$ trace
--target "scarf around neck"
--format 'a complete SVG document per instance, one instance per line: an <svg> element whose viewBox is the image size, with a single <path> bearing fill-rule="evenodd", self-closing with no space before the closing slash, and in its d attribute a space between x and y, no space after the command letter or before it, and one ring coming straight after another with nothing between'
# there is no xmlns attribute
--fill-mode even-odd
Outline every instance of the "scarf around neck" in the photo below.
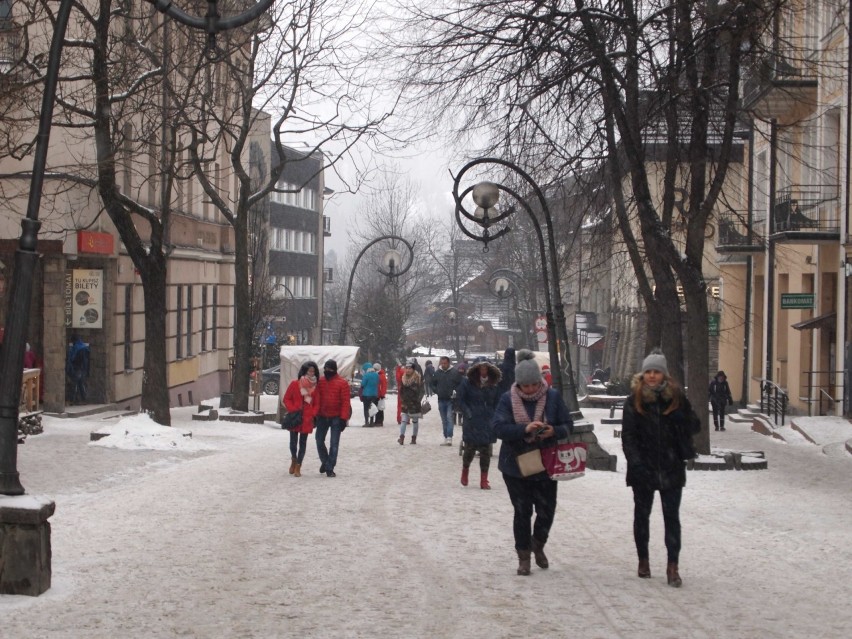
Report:
<svg viewBox="0 0 852 639"><path fill-rule="evenodd" d="M524 394L515 382L511 388L510 394L513 416L515 423L521 425L525 425L533 421L542 421L544 414L548 386L544 383L541 384L538 390L531 394ZM529 415L524 405L524 401L532 401L536 402L533 419L530 419Z"/></svg>
<svg viewBox="0 0 852 639"><path fill-rule="evenodd" d="M300 391L302 396L305 397L313 394L316 388L317 381L316 377L312 378L308 377L307 375L303 375L299 380Z"/></svg>

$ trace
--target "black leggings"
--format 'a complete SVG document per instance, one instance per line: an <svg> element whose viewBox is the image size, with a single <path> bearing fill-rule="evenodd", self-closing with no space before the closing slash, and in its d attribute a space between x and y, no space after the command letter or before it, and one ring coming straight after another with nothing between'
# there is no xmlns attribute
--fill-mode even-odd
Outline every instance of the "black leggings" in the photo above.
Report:
<svg viewBox="0 0 852 639"><path fill-rule="evenodd" d="M482 473L487 473L490 467L491 451L491 445L487 444L482 446L473 445L465 442L463 446L463 467L466 468L470 467L477 451L480 453L480 469Z"/></svg>
<svg viewBox="0 0 852 639"><path fill-rule="evenodd" d="M665 543L669 562L677 563L681 546L681 527L679 517L679 510L682 494L682 488L660 490L665 532ZM633 486L634 498L634 537L639 560L649 559L649 521L654 499L654 489L643 486Z"/></svg>
<svg viewBox="0 0 852 639"><path fill-rule="evenodd" d="M514 510L513 528L516 550L527 551L531 550L531 542L532 536L543 545L547 542L555 513L557 501L557 482L549 479L541 480L522 479L504 474L503 475ZM534 525L530 522L534 511L536 515Z"/></svg>
<svg viewBox="0 0 852 639"><path fill-rule="evenodd" d="M712 413L714 425L716 430L724 428L725 424L725 413L726 405L725 403L719 404L715 402L711 402Z"/></svg>
<svg viewBox="0 0 852 639"><path fill-rule="evenodd" d="M297 458L297 463L301 465L305 456L306 448L306 443L308 438L308 434L291 431L290 434L290 450L292 457ZM297 441L298 443L298 454L297 451Z"/></svg>

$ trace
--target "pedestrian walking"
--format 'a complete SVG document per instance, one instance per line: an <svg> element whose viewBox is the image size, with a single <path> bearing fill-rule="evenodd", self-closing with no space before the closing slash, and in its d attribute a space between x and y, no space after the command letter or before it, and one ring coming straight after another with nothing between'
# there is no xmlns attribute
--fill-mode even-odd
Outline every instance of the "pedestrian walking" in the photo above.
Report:
<svg viewBox="0 0 852 639"><path fill-rule="evenodd" d="M514 371L516 364L516 352L514 348L509 347L504 352L502 361L499 367L501 373L500 388L501 394L508 391L515 382L515 375Z"/></svg>
<svg viewBox="0 0 852 639"><path fill-rule="evenodd" d="M700 430L700 423L682 389L669 375L665 356L656 349L643 360L641 372L634 375L631 385L631 392L624 404L622 422L622 444L627 463L626 483L634 490L634 538L638 556L638 577L651 578L649 555L649 522L655 491L659 491L663 514L667 555L667 583L675 588L683 585L678 568L681 545L681 527L679 513L683 487L686 482L685 460L695 456L691 437Z"/></svg>
<svg viewBox="0 0 852 639"><path fill-rule="evenodd" d="M365 362L362 367L362 374L360 392L364 416L364 427L372 427L374 420L374 416L370 414L372 407L378 403L379 385L379 374L373 369L373 364L369 362Z"/></svg>
<svg viewBox="0 0 852 639"><path fill-rule="evenodd" d="M388 387L388 381L386 373L379 362L375 362L374 365L374 370L376 371L379 378L378 393L378 401L377 403L378 411L375 416L374 422L374 426L379 427L383 426L384 416L385 412L384 410Z"/></svg>
<svg viewBox="0 0 852 639"><path fill-rule="evenodd" d="M394 377L396 385L397 397L398 399L397 404L396 421L399 426L402 422L402 417L401 419L402 409L401 401L399 401L399 397L401 388L401 383L402 377L405 371L405 368L401 362L397 362L394 373Z"/></svg>
<svg viewBox="0 0 852 639"><path fill-rule="evenodd" d="M318 386L320 397L320 408L315 419L317 451L321 462L320 473L325 473L327 477L336 477L335 469L337 462L340 437L351 416L350 389L349 383L337 374L338 368L335 360L330 359L325 362L323 369L323 377L319 379ZM330 442L327 449L325 441L326 436L330 431Z"/></svg>
<svg viewBox="0 0 852 639"><path fill-rule="evenodd" d="M720 370L710 383L708 393L711 406L715 431L725 431L725 412L727 405L733 404L733 401L726 374Z"/></svg>
<svg viewBox="0 0 852 639"><path fill-rule="evenodd" d="M456 368L451 366L449 357L443 356L439 358L439 367L435 370L431 384L432 388L438 399L438 408L441 419L444 439L441 445L452 446L452 441L454 429L453 418L453 396L462 379L461 375Z"/></svg>
<svg viewBox="0 0 852 639"><path fill-rule="evenodd" d="M421 403L425 394L421 377L417 372L413 360L408 360L405 366L399 389L399 400L401 407L401 415L400 434L397 443L404 445L407 423L412 423L411 445L416 445L421 411Z"/></svg>
<svg viewBox="0 0 852 639"><path fill-rule="evenodd" d="M501 395L499 386L501 379L500 369L488 362L482 362L471 367L457 390L457 400L463 415L462 429L463 445L461 484L467 487L469 480L469 468L475 456L479 452L480 464L480 488L488 490L490 486L488 479L492 445L496 440L492 426L493 416Z"/></svg>
<svg viewBox="0 0 852 639"><path fill-rule="evenodd" d="M291 463L288 473L297 477L301 477L301 468L305 455L308 437L314 430L314 420L320 408L320 392L318 386L319 370L317 364L312 361L307 361L301 366L296 379L291 381L281 401L289 414L301 410L302 417L301 424L297 427L290 430L290 441Z"/></svg>
<svg viewBox="0 0 852 639"><path fill-rule="evenodd" d="M514 508L513 528L515 547L519 561L517 575L529 575L531 571L531 553L534 554L536 564L544 570L550 566L544 551L553 522L557 503L557 483L544 471L524 477L519 466L516 456L531 451L556 445L558 440L567 438L573 430L573 422L569 411L558 391L546 385L532 351L521 350L517 352L517 364L515 370L515 383L508 392L501 396L492 422L496 437L502 440L498 464ZM532 517L535 511L535 520L533 524Z"/></svg>
<svg viewBox="0 0 852 639"><path fill-rule="evenodd" d="M543 378L544 380L549 387L552 387L552 375L549 364L545 364L541 367Z"/></svg>
<svg viewBox="0 0 852 639"><path fill-rule="evenodd" d="M78 336L74 336L68 347L66 357L66 373L69 379L71 392L69 401L72 405L85 403L87 399L87 382L90 370L90 346Z"/></svg>
<svg viewBox="0 0 852 639"><path fill-rule="evenodd" d="M427 397L431 397L434 393L431 386L432 380L434 376L435 370L434 366L431 360L427 360L425 364L423 376L424 384L425 389Z"/></svg>

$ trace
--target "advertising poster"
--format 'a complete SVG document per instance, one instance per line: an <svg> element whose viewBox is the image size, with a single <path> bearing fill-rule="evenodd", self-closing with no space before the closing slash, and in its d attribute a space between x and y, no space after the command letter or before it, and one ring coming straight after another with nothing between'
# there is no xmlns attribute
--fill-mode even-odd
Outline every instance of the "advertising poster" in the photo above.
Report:
<svg viewBox="0 0 852 639"><path fill-rule="evenodd" d="M73 269L72 274L72 328L102 328L103 314L103 269Z"/></svg>

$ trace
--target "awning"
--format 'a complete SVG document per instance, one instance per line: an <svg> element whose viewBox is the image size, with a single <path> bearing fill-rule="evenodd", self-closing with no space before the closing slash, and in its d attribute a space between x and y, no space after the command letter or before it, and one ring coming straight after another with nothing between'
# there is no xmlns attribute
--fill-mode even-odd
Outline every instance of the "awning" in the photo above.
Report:
<svg viewBox="0 0 852 639"><path fill-rule="evenodd" d="M795 330L806 330L823 329L834 330L836 326L836 311L834 311L829 313L805 320L791 325Z"/></svg>

